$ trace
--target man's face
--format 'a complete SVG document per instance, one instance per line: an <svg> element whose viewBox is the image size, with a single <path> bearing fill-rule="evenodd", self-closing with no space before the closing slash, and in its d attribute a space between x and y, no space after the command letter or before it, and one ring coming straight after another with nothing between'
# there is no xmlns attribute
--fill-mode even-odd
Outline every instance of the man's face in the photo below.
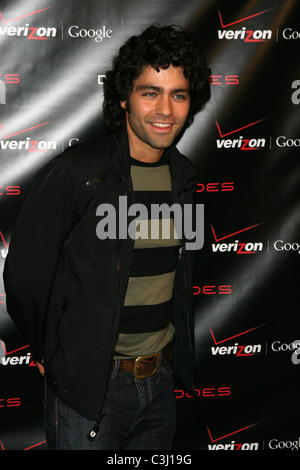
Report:
<svg viewBox="0 0 300 470"><path fill-rule="evenodd" d="M131 153L134 158L138 158L150 153L154 150L161 150L170 146L183 127L189 112L190 104L189 81L185 78L182 67L175 67L171 66L167 69L160 69L158 73L154 68L149 66L144 68L141 74L133 83L133 90L129 98L129 112L126 112L127 127ZM126 110L127 104L124 100L120 105Z"/></svg>

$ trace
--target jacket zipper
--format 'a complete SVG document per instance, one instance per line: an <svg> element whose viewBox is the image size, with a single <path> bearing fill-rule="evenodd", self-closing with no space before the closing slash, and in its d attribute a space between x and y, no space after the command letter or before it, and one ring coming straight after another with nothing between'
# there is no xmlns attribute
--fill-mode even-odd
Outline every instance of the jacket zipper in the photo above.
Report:
<svg viewBox="0 0 300 470"><path fill-rule="evenodd" d="M179 259L181 260L182 266L184 285L185 291L185 295L187 295L188 290L187 286L186 273L185 264L184 266L182 265L186 263L184 262L185 252L185 248L183 244L180 248L179 255ZM175 202L177 202L182 193L193 189L196 185L197 178L193 178L184 185L177 195L175 199ZM193 357L194 359L194 356L191 337L190 324L189 305L187 305L188 310L187 313L188 335L190 349Z"/></svg>
<svg viewBox="0 0 300 470"><path fill-rule="evenodd" d="M187 287L186 272L185 266L183 266L184 261L184 257L185 249L182 245L179 257L181 258L182 267L183 273L184 286L185 290L185 295L187 295L188 289ZM187 306L188 310L187 313L188 333L189 344L192 355L195 361L194 355L191 337L190 325L189 304Z"/></svg>
<svg viewBox="0 0 300 470"><path fill-rule="evenodd" d="M100 425L103 418L105 414L102 409L102 407L104 402L104 398L103 400L100 411L98 414L95 422L94 425L87 435L87 439L91 441L95 440L100 429ZM119 323L120 317L120 286L119 263L120 241L119 244L118 248L117 265L117 285L118 293L117 316L117 332L118 330ZM116 335L111 352L111 361L112 363L113 352L117 344L117 341L118 335ZM109 379L109 373L106 382L106 390L104 396L105 398L107 390Z"/></svg>
<svg viewBox="0 0 300 470"><path fill-rule="evenodd" d="M102 409L104 401L108 387L110 370L106 382L106 389L100 410L95 421L94 425L87 435L87 439L91 441L95 440L99 432L101 422L105 414ZM118 292L117 315L117 326L116 331L118 332L120 317L121 313L120 302L120 274L119 270L120 258L120 246L121 244L119 240L118 246L117 259L116 267L117 273L117 288ZM117 344L118 338L118 334L116 334L111 351L110 355L112 363L114 349ZM125 178L119 175L118 175L124 183L125 182ZM89 183L91 182L86 182Z"/></svg>
<svg viewBox="0 0 300 470"><path fill-rule="evenodd" d="M102 178L100 176L98 177L93 178L90 180L85 182L86 186L91 186L100 182Z"/></svg>

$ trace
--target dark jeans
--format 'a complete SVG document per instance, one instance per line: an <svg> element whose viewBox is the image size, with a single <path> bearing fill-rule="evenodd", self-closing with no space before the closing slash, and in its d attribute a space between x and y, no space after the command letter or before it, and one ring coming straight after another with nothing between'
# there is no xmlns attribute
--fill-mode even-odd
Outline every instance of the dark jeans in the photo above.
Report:
<svg viewBox="0 0 300 470"><path fill-rule="evenodd" d="M171 450L176 426L176 410L172 370L170 365L162 368L152 377L140 379L135 379L131 373L117 371L118 361L116 361L116 366L111 375L107 396L103 408L105 414L100 425L100 430L94 442L87 439L88 433L95 423L79 415L64 403L46 386L45 403L46 427L46 434L50 450Z"/></svg>

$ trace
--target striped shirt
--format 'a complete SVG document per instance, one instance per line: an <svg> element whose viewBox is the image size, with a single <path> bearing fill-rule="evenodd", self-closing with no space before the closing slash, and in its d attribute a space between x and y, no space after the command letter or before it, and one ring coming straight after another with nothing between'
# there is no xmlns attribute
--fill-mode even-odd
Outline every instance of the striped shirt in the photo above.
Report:
<svg viewBox="0 0 300 470"><path fill-rule="evenodd" d="M168 217L163 219L162 212L158 213L152 209L157 208L162 204L167 204L168 209L172 204L171 181L169 167L163 155L158 162L150 164L131 159L131 174L136 204L143 204L143 209L138 216L131 269L124 305L121 317L118 343L115 352L114 358L135 357L142 355L149 355L161 350L172 340L175 330L170 320L171 314L171 307L176 264L180 242L175 233L172 214L169 209L163 214Z"/></svg>

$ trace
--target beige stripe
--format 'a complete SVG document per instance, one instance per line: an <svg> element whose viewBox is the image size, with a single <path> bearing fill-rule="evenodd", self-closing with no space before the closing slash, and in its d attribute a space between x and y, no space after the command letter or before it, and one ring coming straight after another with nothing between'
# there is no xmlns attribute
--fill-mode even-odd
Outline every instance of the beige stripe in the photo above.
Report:
<svg viewBox="0 0 300 470"><path fill-rule="evenodd" d="M138 220L136 227L136 237L134 247L136 249L148 248L163 247L176 246L180 245L179 238L175 229L173 219L157 219L155 220Z"/></svg>
<svg viewBox="0 0 300 470"><path fill-rule="evenodd" d="M133 182L133 189L136 191L145 191L149 190L158 191L160 190L169 191L171 190L171 185L170 174L168 165L164 165L155 167L148 167L136 166L132 165L131 168L131 174Z"/></svg>
<svg viewBox="0 0 300 470"><path fill-rule="evenodd" d="M133 358L143 355L150 355L162 350L173 338L175 330L174 326L171 323L167 329L156 332L135 334L120 334L117 346L115 350L114 359L122 358L122 356L118 356L118 353L121 353Z"/></svg>
<svg viewBox="0 0 300 470"><path fill-rule="evenodd" d="M142 277L130 277L128 283L127 292L124 305L126 306L149 305L156 305L167 301L172 298L174 278L175 276L175 271L158 275Z"/></svg>

